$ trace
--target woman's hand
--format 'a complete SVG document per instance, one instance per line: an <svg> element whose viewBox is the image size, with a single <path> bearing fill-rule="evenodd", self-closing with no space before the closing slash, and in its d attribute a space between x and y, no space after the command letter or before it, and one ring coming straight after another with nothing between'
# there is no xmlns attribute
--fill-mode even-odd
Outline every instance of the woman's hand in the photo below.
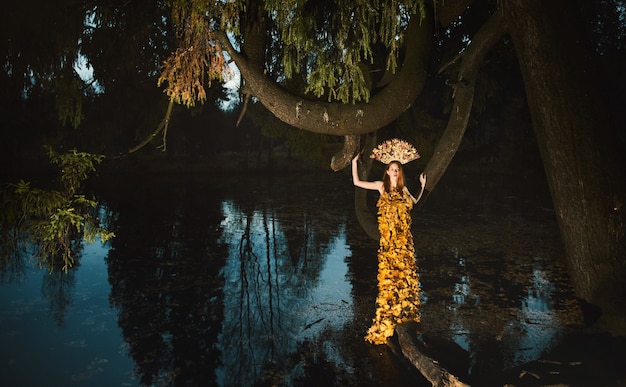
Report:
<svg viewBox="0 0 626 387"><path fill-rule="evenodd" d="M421 173L420 175L420 179L421 187L424 188L426 183L427 177L426 179L426 175L425 173Z"/></svg>

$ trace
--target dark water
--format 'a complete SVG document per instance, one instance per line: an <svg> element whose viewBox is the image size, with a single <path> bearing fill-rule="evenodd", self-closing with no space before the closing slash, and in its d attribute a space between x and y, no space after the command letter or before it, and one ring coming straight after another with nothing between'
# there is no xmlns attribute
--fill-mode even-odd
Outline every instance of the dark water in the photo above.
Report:
<svg viewBox="0 0 626 387"><path fill-rule="evenodd" d="M27 260L3 272L0 296L0 385L155 385L205 385L234 386L269 385L430 385L399 358L390 346L371 346L362 339L374 315L376 291L376 241L369 239L355 221L352 184L348 175L330 172L299 176L295 174L203 176L102 176L93 185L102 207L101 213L117 236L108 245L86 245L78 265L67 274L39 271ZM469 195L460 190L464 181L444 184L414 214L414 233L424 301L421 328L425 335L447 339L467 352L466 374L478 383L513 367L537 358L566 332L580 326L582 318L559 258L561 253L553 214L546 205L545 192L537 197L515 191L492 191L501 184L491 179Z"/></svg>

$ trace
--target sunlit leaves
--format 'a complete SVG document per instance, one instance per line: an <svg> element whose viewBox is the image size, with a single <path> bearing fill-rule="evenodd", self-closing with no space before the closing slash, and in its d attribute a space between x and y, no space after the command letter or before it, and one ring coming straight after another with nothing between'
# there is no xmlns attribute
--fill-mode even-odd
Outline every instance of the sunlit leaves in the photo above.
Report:
<svg viewBox="0 0 626 387"><path fill-rule="evenodd" d="M65 272L74 265L76 257L75 248L79 241L93 243L98 237L103 243L115 235L100 226L100 219L94 214L97 209L97 201L76 193L90 172L95 171L95 165L100 163L103 157L73 150L61 155L49 149L51 163L61 167L60 183L62 190L47 190L31 187L30 183L22 180L16 184L4 186L0 207L3 211L3 217L0 223L0 238L3 243L2 262L8 261L4 257L12 254L27 244L34 246L36 250L34 254L39 264L51 270L58 266Z"/></svg>
<svg viewBox="0 0 626 387"><path fill-rule="evenodd" d="M374 45L384 46L386 70L395 71L398 65L398 58L404 31L411 17L422 17L425 13L423 0L390 1L374 0L307 1L289 0L267 0L258 2L260 9L254 9L254 3L236 0L219 1L181 0L171 0L172 18L178 32L179 47L166 61L159 85L167 82L167 93L175 102L191 106L207 97L203 87L213 80L222 81L227 67L221 48L212 37L212 32L222 30L238 41L245 40L241 27L243 23L254 24L256 17L269 18L272 30L267 34L279 40L278 44L268 45L263 49L273 49L265 55L271 63L266 63L266 68L276 68L275 62L281 63L282 74L274 74L278 79L284 77L289 79L299 74L308 82L303 92L343 102L369 101L370 90L363 72L363 64L374 62Z"/></svg>
<svg viewBox="0 0 626 387"><path fill-rule="evenodd" d="M158 86L167 83L166 94L176 103L188 106L194 106L196 102L205 102L206 96L205 85L210 85L212 80L223 81L224 76L228 69L224 54L218 42L212 40L211 32L216 28L215 24L224 24L226 28L234 31L238 30L238 22L236 16L241 9L237 6L241 2L210 2L195 0L172 0L171 4L172 10L172 18L175 25L179 46L173 54L165 61L163 71L158 80Z"/></svg>
<svg viewBox="0 0 626 387"><path fill-rule="evenodd" d="M57 153L48 147L48 152L51 164L58 165L62 172L60 178L61 183L64 190L68 195L73 195L81 185L83 181L87 179L90 173L95 172L97 163L99 165L104 158L104 155L97 155L84 152L80 152L75 149L70 150L66 153Z"/></svg>

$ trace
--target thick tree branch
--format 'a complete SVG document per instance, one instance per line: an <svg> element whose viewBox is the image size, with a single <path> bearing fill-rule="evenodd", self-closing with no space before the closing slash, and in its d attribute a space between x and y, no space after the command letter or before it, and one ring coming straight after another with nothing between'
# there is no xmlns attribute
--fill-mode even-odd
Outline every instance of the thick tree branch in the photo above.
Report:
<svg viewBox="0 0 626 387"><path fill-rule="evenodd" d="M439 140L434 152L425 169L428 178L426 187L428 196L435 187L445 172L457 151L465 132L472 108L476 77L486 55L495 44L502 39L506 32L503 16L496 12L481 28L473 38L462 59L457 82L454 86L454 100L451 114L446 129Z"/></svg>
<svg viewBox="0 0 626 387"><path fill-rule="evenodd" d="M371 97L368 103L345 104L338 102L328 102L307 100L289 92L264 74L263 68L256 65L234 48L225 34L220 31L216 32L217 37L238 67L249 88L262 104L280 120L294 127L317 133L336 135L362 134L372 132L388 124L409 108L423 88L427 73L427 67L430 49L432 45L432 28L430 19L421 20L416 16L410 23L405 37L407 45L405 61L394 79L383 90Z"/></svg>
<svg viewBox="0 0 626 387"><path fill-rule="evenodd" d="M450 372L438 361L427 354L422 345L418 345L416 341L417 333L415 329L415 324L411 323L406 323L396 326L396 332L399 344L405 357L433 386L442 387L467 387L468 385Z"/></svg>
<svg viewBox="0 0 626 387"><path fill-rule="evenodd" d="M357 153L360 149L360 135L347 135L344 139L344 144L343 148L339 151L332 157L331 164L331 168L333 171L337 171L343 168L350 163L352 159Z"/></svg>

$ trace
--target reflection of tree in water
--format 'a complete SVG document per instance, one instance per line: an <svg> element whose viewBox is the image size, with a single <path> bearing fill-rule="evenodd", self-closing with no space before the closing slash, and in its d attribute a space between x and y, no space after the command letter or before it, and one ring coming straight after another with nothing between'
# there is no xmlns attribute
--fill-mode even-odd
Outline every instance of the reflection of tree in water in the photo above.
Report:
<svg viewBox="0 0 626 387"><path fill-rule="evenodd" d="M488 221L472 221L473 228L459 228L442 216L438 216L437 224L432 223L419 234L420 243L439 253L420 258L420 269L427 274L422 276L426 301L422 310L422 331L433 336L449 337L472 356L469 371L475 384L494 385L500 372L536 359L555 344L559 338L570 330L580 326L582 319L580 308L577 304L563 263L554 259L558 251L557 234L544 219L519 219L513 210L506 214L513 222L497 213L497 219L487 218Z"/></svg>
<svg viewBox="0 0 626 387"><path fill-rule="evenodd" d="M50 313L59 327L64 324L66 310L72 301L72 291L76 282L75 275L83 251L84 243L93 243L98 239L105 242L114 235L101 227L100 208L95 200L87 198L82 192L84 182L105 156L79 152L75 148L65 153L57 153L51 147L47 147L51 165L56 165L59 170L55 189L46 189L31 187L31 183L21 180L17 183L7 183L0 186L0 273L0 279L19 280L26 272L31 264L47 269L48 274L43 277L42 286L42 295L49 300Z"/></svg>
<svg viewBox="0 0 626 387"><path fill-rule="evenodd" d="M215 385L214 371L219 361L219 354L214 345L220 326L222 311L221 279L218 272L223 263L224 254L220 245L213 243L221 216L213 210L215 201L205 195L207 191L178 185L177 189L158 187L131 187L128 191L116 192L122 196L112 200L110 205L118 214L116 235L108 256L109 280L112 286L111 303L120 309L119 322L143 385L189 384L198 385ZM166 194L152 194L160 189L166 190Z"/></svg>
<svg viewBox="0 0 626 387"><path fill-rule="evenodd" d="M6 242L0 243L0 283L17 283L26 277L29 265L25 246L9 246L11 247L6 246Z"/></svg>
<svg viewBox="0 0 626 387"><path fill-rule="evenodd" d="M71 253L75 260L75 264L66 271L62 270L63 262L53 262L44 273L42 277L41 294L49 303L49 313L58 326L63 326L65 322L65 318L68 307L72 304L73 298L73 294L76 282L76 273L80 265L80 259L84 245L80 239L75 239L71 241ZM37 247L29 243L20 243L18 247L13 247L11 251L6 255L2 255L3 261L0 265L0 283L19 282L26 277L28 271L34 265L38 265L31 260Z"/></svg>
<svg viewBox="0 0 626 387"><path fill-rule="evenodd" d="M354 295L351 281L346 281L351 254L360 254L357 246L350 246L355 231L345 225L351 207L338 201L336 194L318 187L319 183L305 179L287 187L237 177L236 184L225 179L224 186L180 179L168 186L137 181L127 186L118 182L110 193L102 188L100 200L115 214L112 228L116 234L107 257L112 304L119 309L119 323L142 384L244 385L285 381L297 384L319 379L335 377L330 372L340 368L357 378L352 369L371 369L366 375L359 373L358 380L377 380L382 373L395 375L391 365L376 370L371 366L382 358L379 353L363 355L370 347L361 339L365 326L354 327ZM367 318L363 321L366 325L371 317L372 297L367 297ZM369 254L375 271L375 250L368 249ZM290 187L297 187L300 193L289 192ZM366 280L375 283L373 275Z"/></svg>
<svg viewBox="0 0 626 387"><path fill-rule="evenodd" d="M67 273L60 270L55 270L44 274L42 281L42 294L49 302L49 312L58 326L64 325L65 316L68 308L72 302L73 292L76 282L75 274L79 264L75 264Z"/></svg>
<svg viewBox="0 0 626 387"><path fill-rule="evenodd" d="M304 210L293 219L286 213L280 213L276 210L246 208L241 211L232 201L223 205L224 221L223 241L230 241L229 259L224 269L225 314L220 344L223 354L223 367L217 371L222 385L246 385L259 380L281 384L300 368L295 364L289 364L288 360L297 350L299 341L308 334L320 333L317 326L328 326L329 315L323 312L312 294L320 279L320 273L334 245L327 240L333 238L341 225L336 222L333 229L317 224L312 216Z"/></svg>

